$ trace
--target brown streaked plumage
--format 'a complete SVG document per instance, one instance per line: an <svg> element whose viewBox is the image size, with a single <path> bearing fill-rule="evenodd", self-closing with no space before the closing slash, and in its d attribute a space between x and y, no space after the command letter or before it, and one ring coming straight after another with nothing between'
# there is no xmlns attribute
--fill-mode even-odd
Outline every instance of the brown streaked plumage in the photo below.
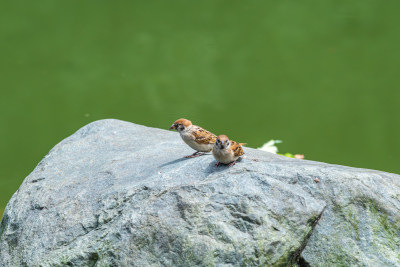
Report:
<svg viewBox="0 0 400 267"><path fill-rule="evenodd" d="M204 129L200 128L196 131L193 131L192 134L194 136L195 140L198 144L214 144L216 140L216 135Z"/></svg>
<svg viewBox="0 0 400 267"><path fill-rule="evenodd" d="M225 164L229 164L229 166L233 166L236 162L237 159L244 154L244 152L242 146L246 144L244 143L239 143L229 139L226 135L219 135L214 145L213 150L213 154L214 158L218 161L216 165L218 167L221 163Z"/></svg>
<svg viewBox="0 0 400 267"><path fill-rule="evenodd" d="M231 147L235 157L239 157L243 155L244 153L242 146L243 145L245 144L243 143L238 143L234 141L231 141Z"/></svg>
<svg viewBox="0 0 400 267"><path fill-rule="evenodd" d="M169 129L175 129L179 132L182 139L187 144L196 151L193 155L187 156L188 158L192 157L196 157L204 154L211 151L216 140L216 135L198 126L192 124L190 120L184 119L177 119L172 125Z"/></svg>

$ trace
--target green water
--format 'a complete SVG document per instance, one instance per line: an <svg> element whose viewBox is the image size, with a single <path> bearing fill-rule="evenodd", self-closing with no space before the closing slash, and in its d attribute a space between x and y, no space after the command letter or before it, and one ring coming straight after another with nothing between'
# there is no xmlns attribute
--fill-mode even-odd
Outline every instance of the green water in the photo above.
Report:
<svg viewBox="0 0 400 267"><path fill-rule="evenodd" d="M285 142L279 147L282 152L304 153L307 159L400 173L399 77L400 57L400 1L357 0L349 1L85 1L27 1L5 0L0 5L0 159L0 211L26 176L55 144L89 122L106 118L116 118L155 127L168 128L175 119L185 117L218 134L225 133L233 139L257 148L270 139L281 139Z"/></svg>

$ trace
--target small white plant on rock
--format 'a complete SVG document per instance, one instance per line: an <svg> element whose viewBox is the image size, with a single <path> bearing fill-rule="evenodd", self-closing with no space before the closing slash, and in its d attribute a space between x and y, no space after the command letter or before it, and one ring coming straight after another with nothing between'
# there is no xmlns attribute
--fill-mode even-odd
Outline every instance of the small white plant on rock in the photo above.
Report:
<svg viewBox="0 0 400 267"><path fill-rule="evenodd" d="M266 143L261 147L257 148L257 149L272 153L277 154L278 150L277 146L274 144L278 144L283 142L280 140L274 140L272 139Z"/></svg>
<svg viewBox="0 0 400 267"><path fill-rule="evenodd" d="M276 145L277 144L284 142L280 140L274 140L272 139L264 144L262 147L257 148L257 149L268 152L281 155L288 157L300 159L304 159L304 155L302 154L296 154L286 153L282 154L278 153L278 149Z"/></svg>

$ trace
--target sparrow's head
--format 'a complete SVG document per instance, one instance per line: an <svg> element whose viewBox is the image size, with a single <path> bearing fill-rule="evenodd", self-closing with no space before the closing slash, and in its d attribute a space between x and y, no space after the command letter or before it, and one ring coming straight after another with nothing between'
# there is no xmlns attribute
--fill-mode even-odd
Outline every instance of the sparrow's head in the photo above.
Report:
<svg viewBox="0 0 400 267"><path fill-rule="evenodd" d="M215 143L214 146L219 149L223 149L228 148L231 144L229 138L225 135L219 135L217 138Z"/></svg>
<svg viewBox="0 0 400 267"><path fill-rule="evenodd" d="M186 119L179 119L175 121L170 128L170 130L177 129L175 130L179 131L179 132L184 130L192 125L191 121L190 121Z"/></svg>

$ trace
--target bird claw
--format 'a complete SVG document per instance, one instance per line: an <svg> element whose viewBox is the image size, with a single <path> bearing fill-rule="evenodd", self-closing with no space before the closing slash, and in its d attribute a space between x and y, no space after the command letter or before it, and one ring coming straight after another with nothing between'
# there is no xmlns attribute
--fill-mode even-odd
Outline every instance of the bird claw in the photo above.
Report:
<svg viewBox="0 0 400 267"><path fill-rule="evenodd" d="M195 152L194 154L187 156L183 157L186 158L193 158L207 154L204 152L200 153L202 152Z"/></svg>
<svg viewBox="0 0 400 267"><path fill-rule="evenodd" d="M231 167L236 164L236 161L234 161L228 164L230 165L227 166Z"/></svg>
<svg viewBox="0 0 400 267"><path fill-rule="evenodd" d="M236 161L229 163L228 166L231 167L236 164ZM214 165L217 167L218 167L223 163L219 162L218 162Z"/></svg>

